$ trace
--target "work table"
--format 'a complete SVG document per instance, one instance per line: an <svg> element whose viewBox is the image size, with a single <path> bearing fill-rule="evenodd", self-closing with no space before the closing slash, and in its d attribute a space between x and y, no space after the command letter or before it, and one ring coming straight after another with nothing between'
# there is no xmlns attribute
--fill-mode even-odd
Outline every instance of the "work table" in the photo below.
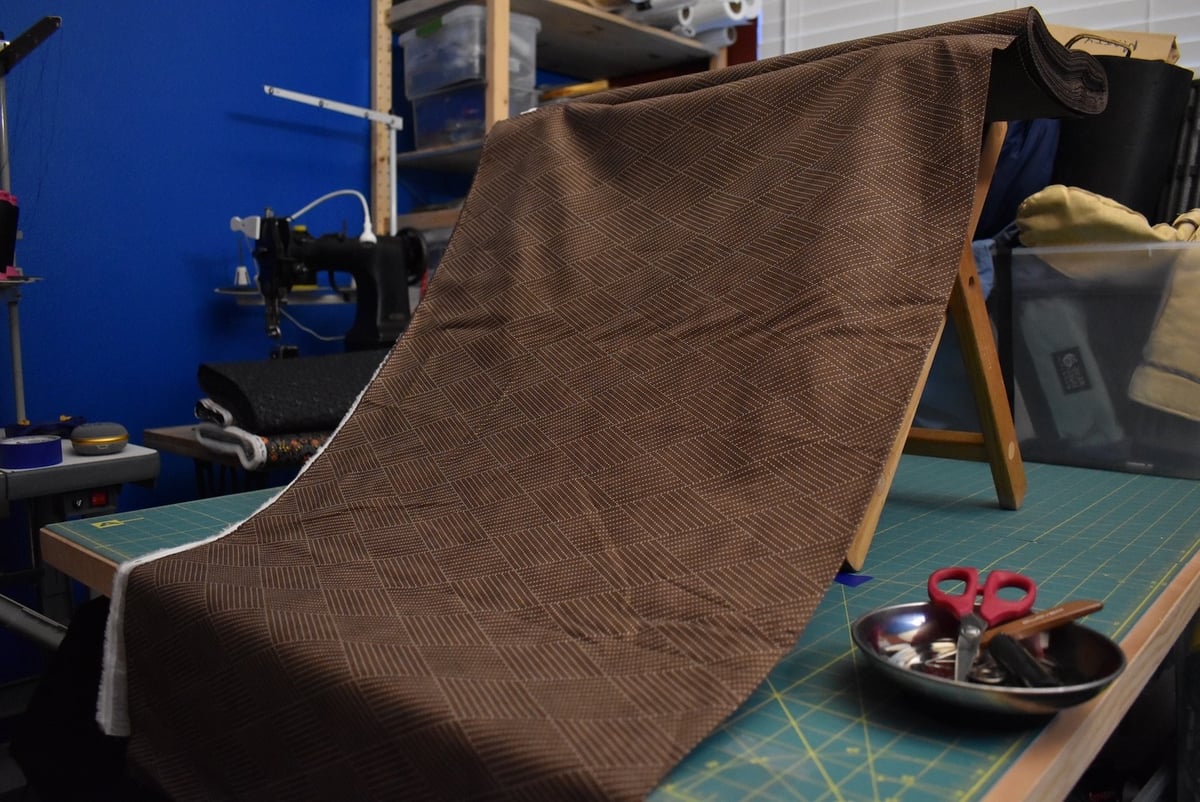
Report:
<svg viewBox="0 0 1200 802"><path fill-rule="evenodd" d="M748 700L661 781L651 800L796 799L962 800L1061 799L1066 795L1195 616L1200 603L1200 482L1037 464L1027 464L1029 493L1020 511L999 510L987 465L906 455L901 462L861 575L872 578L856 586L834 583L796 645ZM1098 698L1044 721L980 721L934 709L884 680L855 650L848 629L856 617L876 607L924 599L926 576L937 567L962 564L1022 571L1038 581L1040 608L1078 597L1100 599L1105 607L1081 622L1119 641L1129 662L1123 675ZM151 550L207 537L244 518L278 491L258 491L49 526L41 531L46 562L106 593L117 563Z"/></svg>

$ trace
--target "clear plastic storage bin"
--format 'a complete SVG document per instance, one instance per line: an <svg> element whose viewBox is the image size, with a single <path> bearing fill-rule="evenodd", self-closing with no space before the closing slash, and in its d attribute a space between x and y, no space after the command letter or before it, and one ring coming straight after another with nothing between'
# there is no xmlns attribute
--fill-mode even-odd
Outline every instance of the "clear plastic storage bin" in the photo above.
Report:
<svg viewBox="0 0 1200 802"><path fill-rule="evenodd" d="M1200 304L1200 242L1017 248L1011 252L1013 370L1017 432L1023 457L1033 461L1200 479L1200 386L1194 366L1200 353L1200 316L1194 311Z"/></svg>
<svg viewBox="0 0 1200 802"><path fill-rule="evenodd" d="M426 97L455 84L484 79L485 70L486 34L486 8L472 5L459 7L434 21L400 35L399 42L403 49L406 96L411 100ZM511 88L515 90L532 90L536 83L536 38L541 26L540 21L532 17L512 12L510 19L509 71Z"/></svg>
<svg viewBox="0 0 1200 802"><path fill-rule="evenodd" d="M479 140L485 135L485 85L479 81L465 86L458 86L433 94L413 100L414 138L416 148L421 149ZM534 89L523 90L514 88L509 92L509 117L538 106L538 92Z"/></svg>

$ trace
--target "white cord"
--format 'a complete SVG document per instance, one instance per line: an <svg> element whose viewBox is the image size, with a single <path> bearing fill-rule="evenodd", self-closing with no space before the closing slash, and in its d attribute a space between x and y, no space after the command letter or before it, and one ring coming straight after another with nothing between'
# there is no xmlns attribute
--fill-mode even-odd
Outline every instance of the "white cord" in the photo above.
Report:
<svg viewBox="0 0 1200 802"><path fill-rule="evenodd" d="M331 192L316 199L288 217L289 220L295 220L318 205L334 197L345 195L352 195L358 198L363 207L364 219L363 231L359 238L359 242L370 243L375 243L377 239L373 231L367 199L358 191L351 189L343 189Z"/></svg>
<svg viewBox="0 0 1200 802"><path fill-rule="evenodd" d="M345 340L344 335L332 336L323 336L302 324L284 308L280 308L280 314L295 325L302 331L322 342L336 342Z"/></svg>

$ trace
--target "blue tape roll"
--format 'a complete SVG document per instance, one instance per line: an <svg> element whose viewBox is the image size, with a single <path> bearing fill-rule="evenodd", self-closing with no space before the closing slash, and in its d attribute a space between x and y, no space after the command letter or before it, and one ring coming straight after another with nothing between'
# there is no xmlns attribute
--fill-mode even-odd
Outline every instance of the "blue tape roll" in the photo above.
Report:
<svg viewBox="0 0 1200 802"><path fill-rule="evenodd" d="M60 437L32 435L0 439L0 469L24 469L45 467L61 463L63 458Z"/></svg>

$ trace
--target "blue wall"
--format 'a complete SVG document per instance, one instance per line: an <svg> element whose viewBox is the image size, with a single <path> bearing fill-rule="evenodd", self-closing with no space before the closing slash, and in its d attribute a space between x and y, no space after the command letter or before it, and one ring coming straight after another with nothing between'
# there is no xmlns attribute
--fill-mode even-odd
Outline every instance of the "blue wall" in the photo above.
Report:
<svg viewBox="0 0 1200 802"><path fill-rule="evenodd" d="M370 105L370 2L323 0L215 0L201 4L6 0L0 10L0 29L11 40L45 15L62 16L62 28L12 71L7 80L12 188L21 205L17 265L44 280L25 288L20 308L27 414L32 421L55 420L61 413L123 423L138 443L144 428L187 423L199 392L195 371L201 362L265 358L271 344L263 332L262 308L240 307L213 289L232 282L240 238L229 230L229 217L260 213L265 205L287 215L328 191L349 187L369 194L369 126L359 119L267 96L261 86L267 83L360 106ZM161 476L155 489L127 488L121 499L125 509L183 500L194 495L192 465L182 457L163 454ZM361 228L361 206L350 197L328 201L303 219L315 233ZM350 324L349 306L292 308L304 323L324 334L342 334ZM15 419L8 349L0 346L0 422ZM340 344L322 344L285 322L284 337L309 355L341 350ZM241 259L255 271L248 252Z"/></svg>

